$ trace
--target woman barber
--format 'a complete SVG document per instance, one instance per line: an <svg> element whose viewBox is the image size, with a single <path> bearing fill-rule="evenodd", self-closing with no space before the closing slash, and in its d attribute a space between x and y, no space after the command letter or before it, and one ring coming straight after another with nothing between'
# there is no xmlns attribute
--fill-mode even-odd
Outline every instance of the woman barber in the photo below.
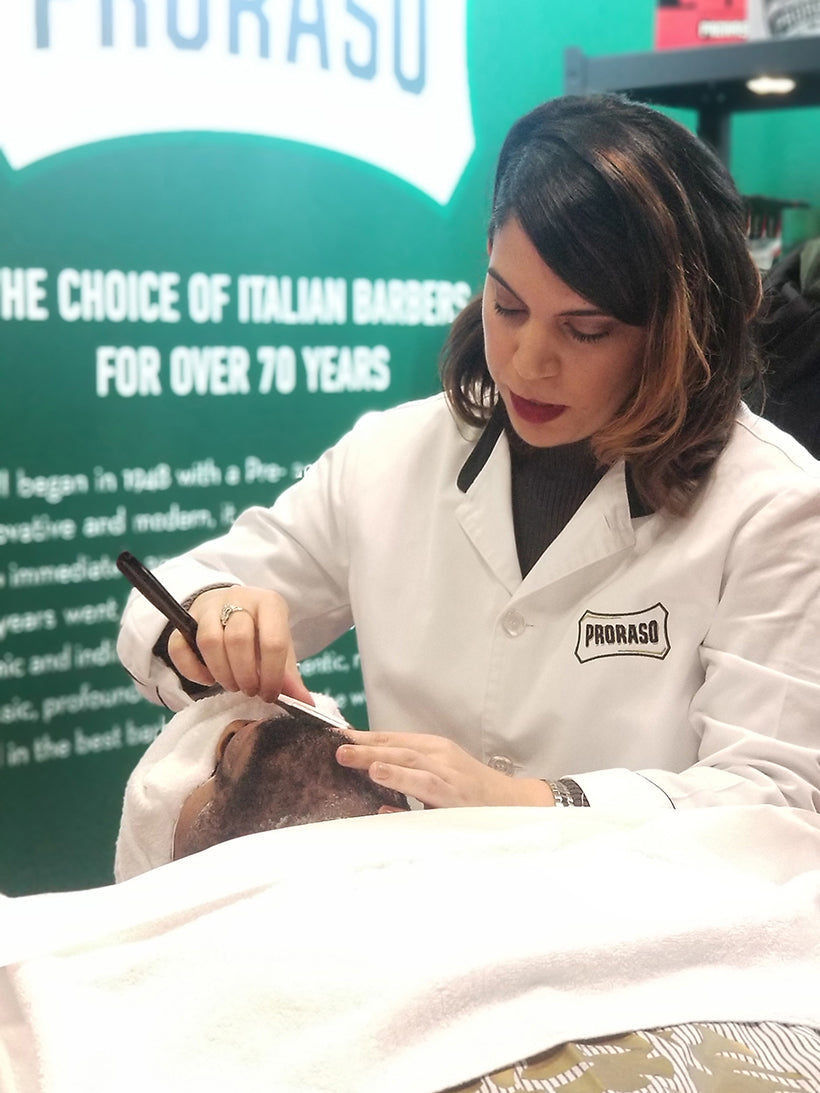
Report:
<svg viewBox="0 0 820 1093"><path fill-rule="evenodd" d="M307 699L296 665L355 624L372 731L352 734L337 759L430 806L516 803L606 806L636 810L723 804L772 803L815 809L820 802L820 477L817 464L798 444L744 408L741 385L757 371L748 325L758 305L759 277L746 249L744 207L726 170L687 130L648 107L605 96L551 100L515 122L500 152L488 236L489 261L484 291L456 320L443 356L443 395L366 416L269 508L250 508L227 534L163 566L157 573L198 620L203 667L176 632L163 644L160 615L134 596L124 616L119 653L145 694L179 708L198 684L273 698L281 691Z"/></svg>

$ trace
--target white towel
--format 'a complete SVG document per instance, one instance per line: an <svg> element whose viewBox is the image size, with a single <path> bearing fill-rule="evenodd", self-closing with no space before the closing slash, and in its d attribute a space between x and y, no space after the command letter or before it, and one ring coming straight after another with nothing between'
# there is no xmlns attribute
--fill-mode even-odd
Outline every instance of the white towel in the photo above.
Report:
<svg viewBox="0 0 820 1093"><path fill-rule="evenodd" d="M783 808L752 806L664 812L648 820L608 816L594 809L452 809L335 821L248 836L101 890L0 900L0 1047L2 1093L166 1093L432 1093L563 1042L692 1020L781 1021L820 1026L820 816Z"/></svg>
<svg viewBox="0 0 820 1093"><path fill-rule="evenodd" d="M231 720L239 718L256 719L280 712L279 708L241 694L224 693L203 699L176 713L143 755L129 779L125 791L121 823L116 846L114 874L117 881L124 880L171 861L174 826L182 804L191 791L207 779L213 771L216 744L223 730ZM318 709L339 715L337 704L327 695L313 694Z"/></svg>

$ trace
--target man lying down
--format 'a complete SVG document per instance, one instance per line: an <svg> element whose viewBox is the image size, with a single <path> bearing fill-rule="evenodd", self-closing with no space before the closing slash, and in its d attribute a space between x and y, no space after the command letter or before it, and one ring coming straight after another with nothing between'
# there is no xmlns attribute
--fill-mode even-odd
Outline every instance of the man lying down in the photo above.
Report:
<svg viewBox="0 0 820 1093"><path fill-rule="evenodd" d="M115 858L115 879L121 881L176 859L243 835L327 820L356 817L409 808L405 797L375 784L364 773L337 764L334 752L346 739L338 732L318 729L314 719L286 713L281 707L242 695L222 694L202 700L176 714L140 760L127 785ZM317 708L343 721L337 706L327 695L315 694Z"/></svg>
<svg viewBox="0 0 820 1093"><path fill-rule="evenodd" d="M257 719L239 718L230 721L217 742L212 775L190 793L180 809L173 836L172 856L176 859L241 836L308 823L408 810L405 796L373 782L362 772L341 766L335 761L335 751L347 741L340 731L320 727L304 713L284 713L276 709Z"/></svg>
<svg viewBox="0 0 820 1093"><path fill-rule="evenodd" d="M820 1089L820 991L820 816L764 806L667 812L651 817L603 815L592 809L481 808L403 812L403 801L359 797L365 781L339 789L332 738L323 757L294 718L222 695L179 713L145 755L129 781L117 854L118 885L96 890L0 900L0 1089L14 1093L160 1089L293 1093L432 1093L447 1089L659 1090Z"/></svg>

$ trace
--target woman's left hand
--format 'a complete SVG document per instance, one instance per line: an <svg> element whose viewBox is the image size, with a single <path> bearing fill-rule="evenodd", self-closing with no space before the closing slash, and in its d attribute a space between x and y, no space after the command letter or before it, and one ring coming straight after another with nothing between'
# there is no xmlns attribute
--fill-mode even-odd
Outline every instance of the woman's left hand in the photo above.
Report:
<svg viewBox="0 0 820 1093"><path fill-rule="evenodd" d="M554 805L553 795L543 781L531 778L512 778L483 764L447 738L428 734L359 731L345 730L352 743L339 746L336 759L342 765L366 771L374 782L415 798L429 808L490 805Z"/></svg>

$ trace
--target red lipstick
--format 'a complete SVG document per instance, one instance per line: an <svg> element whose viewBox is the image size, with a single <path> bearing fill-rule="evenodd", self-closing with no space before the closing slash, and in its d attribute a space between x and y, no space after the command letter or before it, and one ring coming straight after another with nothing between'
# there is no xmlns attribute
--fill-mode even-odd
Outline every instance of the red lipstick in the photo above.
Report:
<svg viewBox="0 0 820 1093"><path fill-rule="evenodd" d="M513 410L523 420L531 424L545 424L558 418L566 409L566 405L537 402L522 398L510 391L509 395Z"/></svg>

